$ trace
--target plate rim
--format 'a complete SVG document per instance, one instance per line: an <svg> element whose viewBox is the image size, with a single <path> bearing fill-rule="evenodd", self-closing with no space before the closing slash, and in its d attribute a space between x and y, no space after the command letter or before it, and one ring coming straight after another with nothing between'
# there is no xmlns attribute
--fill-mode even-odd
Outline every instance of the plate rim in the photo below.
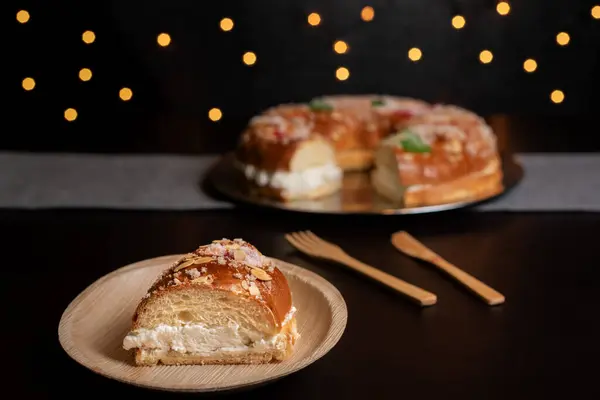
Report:
<svg viewBox="0 0 600 400"><path fill-rule="evenodd" d="M493 201L507 194L523 180L525 174L525 170L516 153L506 150L500 152L501 166L503 174L502 182L503 186L501 191L487 197L473 200L463 200L449 203L405 208L407 207L388 208L377 210L361 210L357 211L305 209L286 206L282 203L268 199L257 201L250 196L232 192L221 184L217 176L222 169L232 167L232 161L235 151L224 152L210 167L204 177L204 184L208 183L217 192L235 203L261 208L293 213L325 215L383 216L404 216L445 212L469 208Z"/></svg>
<svg viewBox="0 0 600 400"><path fill-rule="evenodd" d="M215 387L194 388L189 386L181 387L169 387L162 385L155 385L142 383L112 375L108 372L97 367L75 344L72 337L72 328L74 324L73 313L88 294L108 280L118 275L137 269L146 268L157 262L167 262L184 254L170 254L137 261L118 268L102 276L86 287L70 302L61 315L58 326L58 338L61 346L67 355L78 364L99 375L112 380L142 388L170 392L209 393L232 391L259 386L278 380L301 370L318 361L336 346L346 331L348 316L348 309L344 298L340 291L329 281L315 272L283 260L273 257L265 256L286 269L300 271L305 278L310 278L303 280L321 292L329 304L332 304L331 299L337 300L338 313L331 312L331 321L328 327L324 338L309 355L297 363L294 367L272 376L238 384ZM336 330L332 330L335 325L340 327Z"/></svg>

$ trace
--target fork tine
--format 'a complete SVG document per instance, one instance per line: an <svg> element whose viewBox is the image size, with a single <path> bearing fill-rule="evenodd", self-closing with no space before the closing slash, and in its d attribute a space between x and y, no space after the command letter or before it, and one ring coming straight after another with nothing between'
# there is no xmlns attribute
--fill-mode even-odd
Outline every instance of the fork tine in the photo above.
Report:
<svg viewBox="0 0 600 400"><path fill-rule="evenodd" d="M291 245L299 250L302 250L299 248L303 247L302 244L299 243L293 235L293 233L289 234L285 234L284 236L286 239ZM303 248L302 251L304 251Z"/></svg>
<svg viewBox="0 0 600 400"><path fill-rule="evenodd" d="M301 232L296 232L296 233L301 240L303 240L307 245L314 246L315 246L319 244L311 238L307 233L306 231L299 231Z"/></svg>
<svg viewBox="0 0 600 400"><path fill-rule="evenodd" d="M296 237L295 241L298 245L298 249L305 252L305 253L314 257L320 257L319 251L315 251L315 250L313 246L304 242Z"/></svg>
<svg viewBox="0 0 600 400"><path fill-rule="evenodd" d="M321 238L315 234L311 231L305 231L305 232L307 235L309 237L314 241L322 245L330 245L330 243Z"/></svg>
<svg viewBox="0 0 600 400"><path fill-rule="evenodd" d="M314 241L307 235L303 232L296 232L295 234L297 239L307 247L308 247L318 252L319 248L318 244Z"/></svg>
<svg viewBox="0 0 600 400"><path fill-rule="evenodd" d="M303 242L299 241L294 234L294 233L290 234L285 234L285 237L288 242L293 246L299 250L308 254L312 256L316 256L316 255L310 248L310 246L306 246Z"/></svg>

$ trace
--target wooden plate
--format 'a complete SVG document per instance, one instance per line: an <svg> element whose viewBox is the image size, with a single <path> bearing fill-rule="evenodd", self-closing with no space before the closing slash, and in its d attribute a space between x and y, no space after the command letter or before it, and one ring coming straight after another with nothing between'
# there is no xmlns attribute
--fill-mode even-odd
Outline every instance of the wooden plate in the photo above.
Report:
<svg viewBox="0 0 600 400"><path fill-rule="evenodd" d="M344 174L341 190L323 198L312 200L302 200L287 202L281 202L257 195L248 190L246 180L234 165L234 153L228 153L221 158L211 169L207 175L206 180L217 192L228 199L250 205L296 212L329 214L388 215L422 214L453 210L474 206L495 199L511 190L523 179L524 171L520 163L510 153L502 154L502 168L503 174L502 189L493 193L488 193L480 197L447 203L424 206L406 207L400 204L395 204L377 194L371 184L368 172L352 172Z"/></svg>
<svg viewBox="0 0 600 400"><path fill-rule="evenodd" d="M133 355L122 348L122 341L131 324L131 318L138 302L159 274L180 255L173 255L146 260L123 267L99 279L76 297L63 313L58 330L60 343L68 354L79 363L97 373L119 381L148 388L175 391L208 392L243 388L264 383L288 375L309 365L325 355L338 341L342 335L347 321L347 309L343 298L337 289L319 275L294 265L273 258L287 278L291 287L294 305L298 308L297 326L301 336L297 343L295 353L290 359L276 364L220 366L172 366L136 367L133 363Z"/></svg>

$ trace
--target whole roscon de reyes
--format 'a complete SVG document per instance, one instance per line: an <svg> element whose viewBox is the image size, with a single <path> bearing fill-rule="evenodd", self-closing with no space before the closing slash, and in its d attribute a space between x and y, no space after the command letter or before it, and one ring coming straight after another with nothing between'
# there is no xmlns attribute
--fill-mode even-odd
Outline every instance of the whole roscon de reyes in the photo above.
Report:
<svg viewBox="0 0 600 400"><path fill-rule="evenodd" d="M340 190L344 171L368 170L373 164L373 153L380 141L407 119L428 109L429 104L417 100L385 96L366 95L362 96L329 96L315 99L307 104L283 104L269 109L252 119L243 133L235 154L238 168L242 171L252 190L259 195L285 201L322 198Z"/></svg>
<svg viewBox="0 0 600 400"><path fill-rule="evenodd" d="M470 111L451 105L434 105L415 99L390 96L364 95L338 95L317 98L306 104L287 104L276 106L253 118L244 132L235 153L237 165L254 191L259 195L283 201L314 199L321 198L340 191L345 172L373 169L369 175L369 183L380 196L405 207L414 207L473 200L490 196L502 191L502 169L494 133L481 117Z"/></svg>
<svg viewBox="0 0 600 400"><path fill-rule="evenodd" d="M281 361L291 357L299 335L296 329L296 312L287 280L281 271L252 245L241 239L230 240L222 239L200 247L179 259L164 272L149 289L135 311L131 329L122 342L125 350L135 350L135 361L136 365L177 364L255 364Z"/></svg>
<svg viewBox="0 0 600 400"><path fill-rule="evenodd" d="M445 105L436 105L427 112L408 120L402 130L382 141L375 154L375 167L371 174L372 185L379 194L394 201L401 202L408 207L422 206L468 200L475 200L499 193L503 188L501 162L497 148L497 140L490 127L477 115L460 107Z"/></svg>

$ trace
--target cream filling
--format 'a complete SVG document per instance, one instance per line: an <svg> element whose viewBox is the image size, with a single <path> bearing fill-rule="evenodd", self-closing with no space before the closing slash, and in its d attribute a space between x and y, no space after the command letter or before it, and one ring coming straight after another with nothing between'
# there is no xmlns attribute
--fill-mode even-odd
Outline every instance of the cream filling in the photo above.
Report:
<svg viewBox="0 0 600 400"><path fill-rule="evenodd" d="M252 165L240 165L247 179L252 181L262 187L269 187L282 190L290 195L307 193L327 185L341 182L343 175L342 169L333 163L329 163L319 166L305 169L301 171L288 171L280 170L270 171L259 169Z"/></svg>
<svg viewBox="0 0 600 400"><path fill-rule="evenodd" d="M135 348L150 350L156 350L163 354L172 351L183 353L191 353L199 355L210 355L215 352L240 352L255 351L259 352L274 349L282 349L285 345L285 334L267 335L258 331L242 327L234 321L230 321L227 326L210 327L201 323L174 326L161 324L151 329L139 329L131 332L123 339L123 349L128 350ZM286 316L283 326L293 317L296 310L293 306ZM298 335L295 331L290 333Z"/></svg>

